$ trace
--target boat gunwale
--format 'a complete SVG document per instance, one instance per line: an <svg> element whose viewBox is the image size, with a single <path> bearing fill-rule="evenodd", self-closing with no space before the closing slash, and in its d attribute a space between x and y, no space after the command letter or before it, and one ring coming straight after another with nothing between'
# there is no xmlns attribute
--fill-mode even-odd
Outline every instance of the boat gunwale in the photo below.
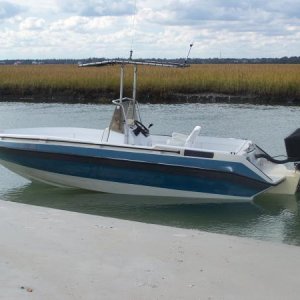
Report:
<svg viewBox="0 0 300 300"><path fill-rule="evenodd" d="M261 184L268 185L266 190L273 186L279 185L284 179L278 182L274 183L266 181L260 180L237 173L232 172L224 170L218 170L210 169L188 166L177 165L165 163L161 163L157 164L152 162L147 162L143 161L133 160L122 158L123 159L111 158L104 158L92 156L88 156L89 159L102 160L113 161L119 164L119 162L128 163L141 164L150 166L150 165L154 166L158 165L161 167L169 167L176 168L182 170L187 169L192 172L203 171L207 171L213 173L220 173L229 175L235 177L239 177L247 180L252 182L256 182ZM52 156L55 154L52 152L23 149L19 149L5 148L15 152L20 152L37 153L44 154L48 156ZM85 156L77 154L69 153L54 153L57 155L68 157L72 156L79 158L85 158ZM5 147L0 146L0 150Z"/></svg>
<svg viewBox="0 0 300 300"><path fill-rule="evenodd" d="M275 182L268 176L259 169L258 170L270 180L264 180L262 177L261 180L249 177L245 175L227 171L221 170L215 170L211 169L208 171L219 172L226 174L231 174L256 181L257 182L268 184L271 186L276 186L280 184L285 178L282 178ZM203 171L208 169L198 167L184 166L165 163L160 162L159 165L179 167ZM20 151L29 152L41 153L54 154L51 152L28 149L18 149L0 146L0 149L3 148ZM195 157L180 155L180 151L175 152L171 152L166 150L155 149L156 152L163 152L167 153L169 152L173 154L177 154L183 157L191 158L196 159L204 159L211 160L211 158L203 157ZM59 153L57 154L64 155L80 157L84 157L83 155L71 153ZM141 161L123 158L119 161L125 161L132 162L141 163ZM152 150L152 148L140 148L139 150ZM120 148L126 148L121 146L116 145L112 145L113 147ZM154 164L151 162L147 162L143 161L142 163L149 164ZM96 146L98 145L101 149L102 144L92 144ZM117 160L116 158L104 158L106 159ZM95 156L88 156L94 158L100 158ZM79 142L75 142L75 144L82 144ZM88 143L82 143L88 146ZM22 139L29 139L27 138L19 138ZM135 148L133 147L125 147L128 148ZM1 134L0 136L0 143L1 141ZM59 145L52 145L55 146L61 146ZM111 146L109 145L103 145L106 146ZM57 142L62 142L61 140ZM245 161L249 162L248 160ZM39 140L41 139L36 139ZM40 144L43 145L45 144ZM242 162L237 162L240 163Z"/></svg>
<svg viewBox="0 0 300 300"><path fill-rule="evenodd" d="M77 144L89 146L91 145L96 146L106 146L110 147L132 149L143 150L169 153L180 154L184 155L185 150L205 153L205 154L209 155L214 154L218 154L231 155L232 157L237 156L241 156L237 152L217 150L211 150L203 148L190 147L169 145L167 144L162 144L158 143L151 146L145 146L125 144L118 144L106 142L95 142L78 140L78 139L54 137L48 137L44 136L42 137L38 137L35 135L11 134L7 134L3 133L5 134L0 134L0 140L5 140L9 139L14 140L43 141L48 142L64 143ZM160 136L171 137L170 135L155 135ZM196 155L191 157L197 157Z"/></svg>

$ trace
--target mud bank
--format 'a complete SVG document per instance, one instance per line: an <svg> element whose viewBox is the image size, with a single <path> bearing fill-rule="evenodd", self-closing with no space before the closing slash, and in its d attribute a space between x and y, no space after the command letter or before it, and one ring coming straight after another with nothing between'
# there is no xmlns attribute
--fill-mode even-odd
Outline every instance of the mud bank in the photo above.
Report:
<svg viewBox="0 0 300 300"><path fill-rule="evenodd" d="M271 105L291 105L300 106L300 97L292 96L280 96L256 95L231 95L216 93L194 93L190 94L186 93L138 93L138 101L141 103L164 104L197 103L223 103L246 104ZM107 92L91 90L87 91L83 90L73 91L75 90L45 90L47 91L40 90L34 91L30 90L26 90L19 93L16 91L0 90L0 102L10 102L55 103L77 103L110 104L112 99L117 99L119 96L117 92ZM132 96L128 91L124 96Z"/></svg>

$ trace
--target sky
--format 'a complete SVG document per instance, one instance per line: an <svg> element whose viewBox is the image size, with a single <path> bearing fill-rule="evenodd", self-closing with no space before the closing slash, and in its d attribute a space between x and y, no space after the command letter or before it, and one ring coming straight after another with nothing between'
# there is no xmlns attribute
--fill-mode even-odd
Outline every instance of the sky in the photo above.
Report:
<svg viewBox="0 0 300 300"><path fill-rule="evenodd" d="M177 58L186 56L190 43L194 44L190 57L203 58L242 58L300 56L300 0L164 0L11 0L0 1L0 60L7 59L36 59L55 58L59 59L70 58L76 59L94 57L114 58L119 57L129 57L130 48L133 48L133 58Z"/></svg>

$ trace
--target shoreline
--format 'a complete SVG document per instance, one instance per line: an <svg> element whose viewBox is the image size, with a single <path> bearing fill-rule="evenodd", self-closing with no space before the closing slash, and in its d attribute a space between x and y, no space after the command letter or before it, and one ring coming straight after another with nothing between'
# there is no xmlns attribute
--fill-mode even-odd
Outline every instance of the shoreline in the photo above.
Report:
<svg viewBox="0 0 300 300"><path fill-rule="evenodd" d="M0 200L0 273L1 295L6 299L162 299L298 299L300 292L299 280L300 270L300 254L299 247L193 230L141 223L29 205L4 201Z"/></svg>
<svg viewBox="0 0 300 300"><path fill-rule="evenodd" d="M236 95L217 93L168 93L159 95L153 94L146 94L138 95L138 102L144 104L173 104L196 103L213 103L236 104L272 105L296 106L300 106L300 97L276 96L244 95ZM80 92L67 91L46 93L31 93L19 95L1 93L0 89L0 102L15 102L38 103L53 103L76 104L74 103L83 104L110 104L112 99L118 99L119 97L118 93L108 92L105 93L92 91Z"/></svg>

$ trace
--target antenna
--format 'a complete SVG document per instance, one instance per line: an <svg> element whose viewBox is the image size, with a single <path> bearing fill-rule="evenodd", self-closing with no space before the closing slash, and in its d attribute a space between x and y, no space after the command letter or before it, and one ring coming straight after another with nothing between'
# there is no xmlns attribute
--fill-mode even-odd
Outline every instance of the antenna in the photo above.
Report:
<svg viewBox="0 0 300 300"><path fill-rule="evenodd" d="M131 48L130 53L129 60L133 60L132 59L133 50Z"/></svg>
<svg viewBox="0 0 300 300"><path fill-rule="evenodd" d="M135 35L136 20L137 8L137 0L135 0L134 5L134 12L132 18L132 34L131 47L129 60L132 60L133 48L134 41Z"/></svg>
<svg viewBox="0 0 300 300"><path fill-rule="evenodd" d="M190 54L191 50L193 46L193 42L192 42L189 47L189 50L186 58L184 64L186 64Z"/></svg>

